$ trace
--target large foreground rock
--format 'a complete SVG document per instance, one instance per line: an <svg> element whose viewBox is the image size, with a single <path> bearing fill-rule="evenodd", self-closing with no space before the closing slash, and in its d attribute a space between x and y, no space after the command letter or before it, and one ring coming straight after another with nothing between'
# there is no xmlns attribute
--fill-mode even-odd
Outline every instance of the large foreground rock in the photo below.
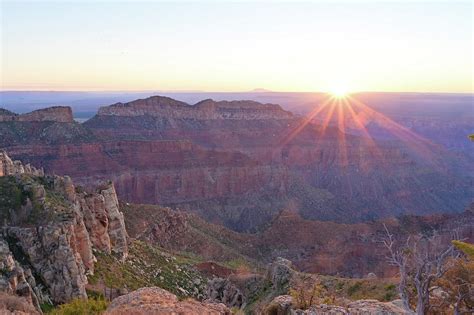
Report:
<svg viewBox="0 0 474 315"><path fill-rule="evenodd" d="M120 315L171 314L231 314L229 309L225 305L212 303L202 302L190 299L179 301L175 295L163 289L156 287L145 287L132 292L126 295L114 299L108 308L105 314L112 315Z"/></svg>

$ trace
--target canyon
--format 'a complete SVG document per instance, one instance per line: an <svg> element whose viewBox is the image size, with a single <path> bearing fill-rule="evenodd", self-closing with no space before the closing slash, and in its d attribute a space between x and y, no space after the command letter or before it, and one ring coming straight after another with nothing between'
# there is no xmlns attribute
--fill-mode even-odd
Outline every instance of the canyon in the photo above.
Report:
<svg viewBox="0 0 474 315"><path fill-rule="evenodd" d="M284 209L296 210L305 219L353 222L404 214L426 214L438 212L460 212L470 203L473 187L468 175L472 166L452 153L434 145L427 147L429 158L412 150L418 143L407 144L391 140L375 139L376 143L359 135L346 134L334 126L322 128L321 124L291 113L274 104L262 104L252 101L219 101L205 100L192 105L166 97L154 96L149 98L101 107L95 116L82 124L72 121L63 108L46 109L47 114L23 114L18 116L40 117L33 121L4 119L0 124L1 139L0 146L6 148L14 158L39 166L58 175L70 175L76 182L87 185L110 179L115 185L119 198L128 202L158 204L195 212L210 222L219 223L238 231L260 231Z"/></svg>

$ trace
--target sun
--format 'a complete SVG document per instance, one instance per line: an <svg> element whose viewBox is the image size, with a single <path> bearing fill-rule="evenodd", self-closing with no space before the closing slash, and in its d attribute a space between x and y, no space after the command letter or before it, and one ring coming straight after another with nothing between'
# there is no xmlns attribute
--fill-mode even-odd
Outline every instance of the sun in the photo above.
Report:
<svg viewBox="0 0 474 315"><path fill-rule="evenodd" d="M338 98L343 98L347 97L348 93L347 89L346 89L342 87L334 87L336 88L332 88L329 92L333 97Z"/></svg>

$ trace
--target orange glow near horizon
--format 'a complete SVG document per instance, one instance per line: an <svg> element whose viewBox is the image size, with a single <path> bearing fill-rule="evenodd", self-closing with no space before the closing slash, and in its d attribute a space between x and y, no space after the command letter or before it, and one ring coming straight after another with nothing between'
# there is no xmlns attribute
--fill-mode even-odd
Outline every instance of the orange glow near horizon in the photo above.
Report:
<svg viewBox="0 0 474 315"><path fill-rule="evenodd" d="M202 2L122 1L1 1L2 24L0 55L0 90L57 91L175 91L240 92L261 88L281 92L309 92L328 91L337 98L354 91L391 92L416 92L473 93L472 22L472 3L402 3L379 1L355 1L342 5L328 1L312 1L301 3L281 3L237 1Z"/></svg>

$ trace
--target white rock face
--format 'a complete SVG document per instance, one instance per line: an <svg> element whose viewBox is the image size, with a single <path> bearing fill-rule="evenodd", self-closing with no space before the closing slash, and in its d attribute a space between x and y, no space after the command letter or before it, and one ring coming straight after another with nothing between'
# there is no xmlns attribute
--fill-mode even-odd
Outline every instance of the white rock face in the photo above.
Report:
<svg viewBox="0 0 474 315"><path fill-rule="evenodd" d="M108 222L108 232L110 240L111 246L112 251L118 253L122 255L122 259L126 259L128 255L128 249L127 240L128 236L126 231L123 213L119 211L119 205L117 196L114 185L109 183L108 187L100 191L100 194L104 197L104 201L105 209L107 214Z"/></svg>

